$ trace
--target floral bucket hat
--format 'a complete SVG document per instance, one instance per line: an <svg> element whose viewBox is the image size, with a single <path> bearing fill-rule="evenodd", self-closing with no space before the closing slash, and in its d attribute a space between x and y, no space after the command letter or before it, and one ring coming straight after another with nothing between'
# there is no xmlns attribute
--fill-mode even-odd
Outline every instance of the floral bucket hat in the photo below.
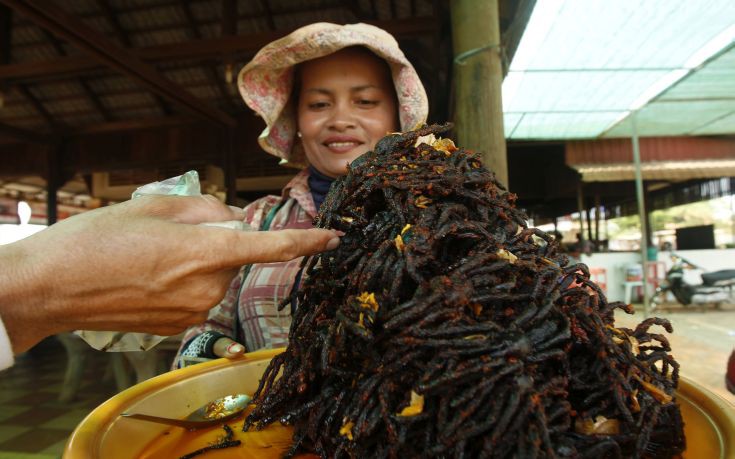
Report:
<svg viewBox="0 0 735 459"><path fill-rule="evenodd" d="M280 158L292 166L303 166L306 161L300 142L296 142L296 104L290 100L293 84L294 65L328 55L350 46L363 46L385 60L389 65L398 100L400 126L402 130L410 130L426 122L428 111L428 99L424 88L414 68L400 49L394 37L382 29L362 23L345 25L326 23L316 23L298 29L290 34L263 47L257 54L238 74L238 88L247 105L263 118L267 126L259 138L259 143L265 151Z"/></svg>

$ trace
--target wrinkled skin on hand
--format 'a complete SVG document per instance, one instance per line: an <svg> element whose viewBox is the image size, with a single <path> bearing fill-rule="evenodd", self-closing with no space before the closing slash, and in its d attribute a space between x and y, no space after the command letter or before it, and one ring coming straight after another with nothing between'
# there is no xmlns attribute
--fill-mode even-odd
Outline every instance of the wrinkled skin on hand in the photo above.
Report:
<svg viewBox="0 0 735 459"><path fill-rule="evenodd" d="M249 263L282 261L334 248L340 242L335 232L321 229L248 232L198 225L205 222L240 220L244 217L242 210L226 206L213 197L156 196L145 197L92 211L64 220L22 241L0 248L0 261L4 267L0 275L0 316L8 332L15 354L24 351L44 337L58 332L77 329L135 331L171 336L206 319L208 310L219 302L240 265Z"/></svg>

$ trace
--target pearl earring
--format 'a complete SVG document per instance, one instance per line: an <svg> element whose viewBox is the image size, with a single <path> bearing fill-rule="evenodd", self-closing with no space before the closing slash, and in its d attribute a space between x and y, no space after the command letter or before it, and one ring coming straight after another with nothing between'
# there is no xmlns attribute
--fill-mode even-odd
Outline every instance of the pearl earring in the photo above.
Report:
<svg viewBox="0 0 735 459"><path fill-rule="evenodd" d="M296 134L298 138L302 138L302 133L299 131L297 131L297 134Z"/></svg>

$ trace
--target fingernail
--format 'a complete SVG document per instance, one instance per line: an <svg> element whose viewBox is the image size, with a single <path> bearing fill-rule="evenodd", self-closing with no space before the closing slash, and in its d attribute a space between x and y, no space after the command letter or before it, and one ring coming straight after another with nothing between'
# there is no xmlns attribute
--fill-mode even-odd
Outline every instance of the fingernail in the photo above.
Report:
<svg viewBox="0 0 735 459"><path fill-rule="evenodd" d="M228 346L227 351L228 353L233 355L241 353L244 351L244 347L240 344L236 343L233 343Z"/></svg>
<svg viewBox="0 0 735 459"><path fill-rule="evenodd" d="M336 249L339 245L340 241L339 237L333 237L335 238L330 239L326 246L326 250L332 250Z"/></svg>

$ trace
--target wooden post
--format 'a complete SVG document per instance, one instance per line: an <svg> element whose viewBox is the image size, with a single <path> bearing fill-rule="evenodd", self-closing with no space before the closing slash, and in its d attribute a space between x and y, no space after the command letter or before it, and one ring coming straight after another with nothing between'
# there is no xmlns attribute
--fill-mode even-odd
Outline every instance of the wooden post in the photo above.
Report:
<svg viewBox="0 0 735 459"><path fill-rule="evenodd" d="M650 193L644 182L643 183L643 200L645 212L645 238L646 242L649 247L653 246L653 242L652 233L653 233L652 228L650 217L649 203L651 202Z"/></svg>
<svg viewBox="0 0 735 459"><path fill-rule="evenodd" d="M601 203L601 199L599 194L595 194L594 200L595 212L595 222L594 237L594 241L599 244L600 238L600 223Z"/></svg>
<svg viewBox="0 0 735 459"><path fill-rule="evenodd" d="M585 212L587 224L587 238L590 242L595 240L594 238L592 224L591 209L587 206L585 206Z"/></svg>
<svg viewBox="0 0 735 459"><path fill-rule="evenodd" d="M503 77L501 54L500 29L497 0L451 0L452 33L455 62L453 67L456 97L455 118L455 132L459 146L481 152L484 165L495 173L501 184L508 188L508 180L506 146L504 134L501 89Z"/></svg>
<svg viewBox="0 0 735 459"><path fill-rule="evenodd" d="M577 187L577 204L579 215L579 227L580 241L583 241L585 238L585 225L584 218L585 210L584 206L583 183L580 178Z"/></svg>
<svg viewBox="0 0 735 459"><path fill-rule="evenodd" d="M644 198L644 186L642 176L640 153L640 147L637 126L637 112L633 111L629 117L631 125L632 137L633 160L635 177L636 194L641 228L641 245L640 243L643 289L642 288L643 295L644 307L643 312L644 318L650 317L650 306L648 290L648 270L646 265L647 261L648 243L648 221Z"/></svg>

